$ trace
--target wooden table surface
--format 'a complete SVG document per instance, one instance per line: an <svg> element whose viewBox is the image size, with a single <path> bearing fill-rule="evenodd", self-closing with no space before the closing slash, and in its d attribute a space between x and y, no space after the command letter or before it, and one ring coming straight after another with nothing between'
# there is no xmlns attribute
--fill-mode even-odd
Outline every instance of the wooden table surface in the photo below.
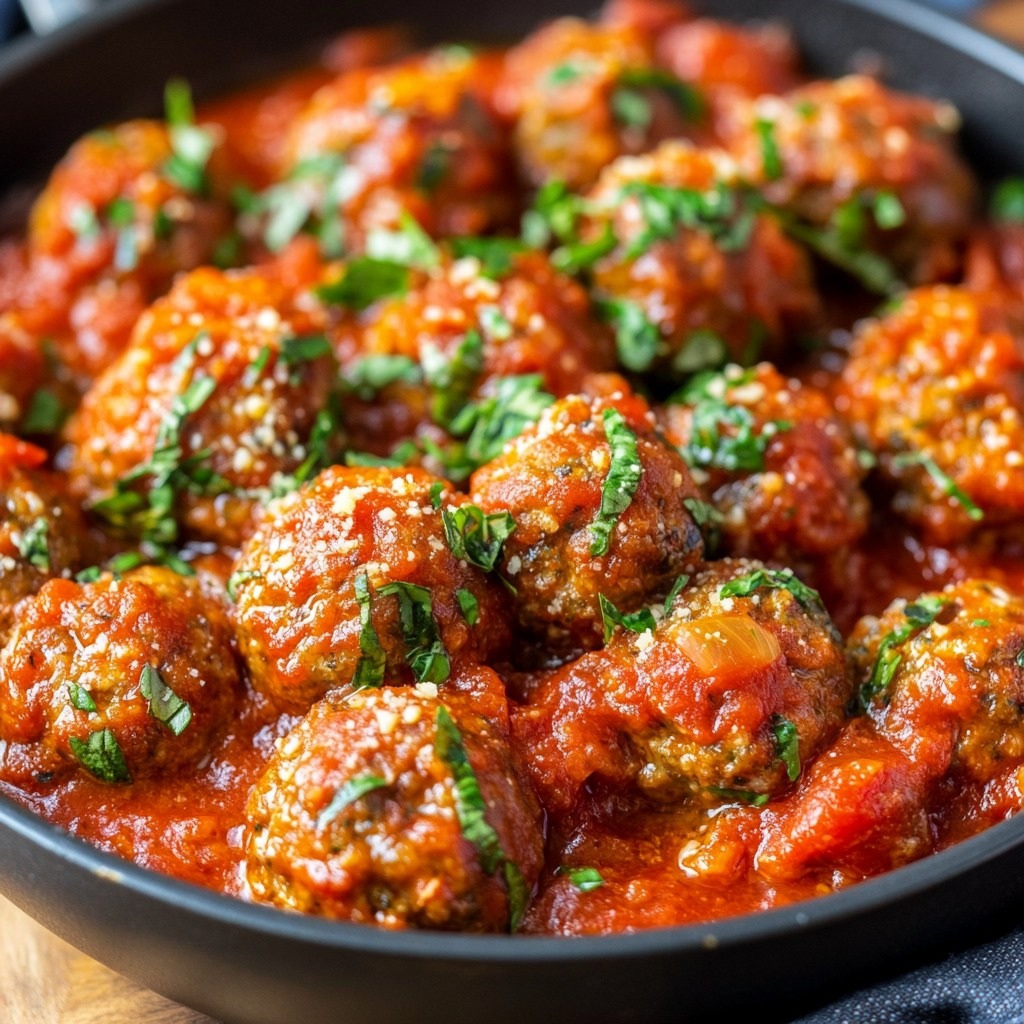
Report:
<svg viewBox="0 0 1024 1024"><path fill-rule="evenodd" d="M142 1024L212 1024L211 1019L172 1002L125 979L53 936L0 896L0 1024L119 1024L124 1021L136 1021ZM987 7L977 21L991 31L1024 45L1024 0L998 0Z"/></svg>

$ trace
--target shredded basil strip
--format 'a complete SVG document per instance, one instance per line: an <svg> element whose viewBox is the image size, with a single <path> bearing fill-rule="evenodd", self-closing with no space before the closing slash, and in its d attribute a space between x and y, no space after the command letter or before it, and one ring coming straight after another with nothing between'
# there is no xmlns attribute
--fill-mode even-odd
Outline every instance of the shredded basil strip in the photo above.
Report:
<svg viewBox="0 0 1024 1024"><path fill-rule="evenodd" d="M232 603L237 603L240 588L246 583L254 579L262 578L262 574L255 570L243 570L237 570L230 575L226 583L226 592L228 597Z"/></svg>
<svg viewBox="0 0 1024 1024"><path fill-rule="evenodd" d="M20 432L29 435L51 435L57 433L63 425L69 413L59 398L48 388L41 388L34 392L27 410L20 424Z"/></svg>
<svg viewBox="0 0 1024 1024"><path fill-rule="evenodd" d="M101 781L109 783L128 783L132 781L125 757L112 730L105 728L90 734L85 741L75 737L69 738L69 744L74 755L84 768Z"/></svg>
<svg viewBox="0 0 1024 1024"><path fill-rule="evenodd" d="M616 626L620 626L632 632L641 634L648 631L653 631L657 626L657 621L649 608L644 608L632 613L621 613L612 601L606 598L603 594L599 594L599 603L602 621L604 644L608 643L614 633Z"/></svg>
<svg viewBox="0 0 1024 1024"><path fill-rule="evenodd" d="M402 211L398 228L393 230L378 228L369 231L366 243L366 254L369 258L414 269L429 270L440 264L440 251L437 245L408 212Z"/></svg>
<svg viewBox="0 0 1024 1024"><path fill-rule="evenodd" d="M188 726L192 719L192 711L190 705L182 699L168 686L160 673L154 666L146 664L141 672L139 684L141 694L148 700L150 715L167 726L175 736L179 736Z"/></svg>
<svg viewBox="0 0 1024 1024"><path fill-rule="evenodd" d="M677 597L683 589L688 584L690 577L687 573L677 577L665 599L664 606L664 611L666 616L671 614Z"/></svg>
<svg viewBox="0 0 1024 1024"><path fill-rule="evenodd" d="M776 755L786 768L787 778L791 781L796 781L801 773L801 766L799 750L799 736L797 728L793 722L780 715L774 715L772 719L772 728L776 746Z"/></svg>
<svg viewBox="0 0 1024 1024"><path fill-rule="evenodd" d="M337 789L329 802L317 817L316 828L320 830L333 821L343 810L362 797L375 790L389 786L388 781L381 777L369 774L353 777Z"/></svg>
<svg viewBox="0 0 1024 1024"><path fill-rule="evenodd" d="M475 626L479 619L479 604L477 599L473 593L467 589L459 588L456 592L456 596L461 611L468 625Z"/></svg>
<svg viewBox="0 0 1024 1024"><path fill-rule="evenodd" d="M963 508L969 519L975 522L981 521L984 517L984 512L956 482L953 478L940 467L932 457L922 452L909 452L896 455L893 459L894 469L917 465L922 467L942 491L944 495L950 498Z"/></svg>
<svg viewBox="0 0 1024 1024"><path fill-rule="evenodd" d="M508 511L485 514L478 506L470 504L453 509L445 508L440 511L446 538L454 558L463 559L485 571L492 571L499 560L504 543L516 527L514 519Z"/></svg>
<svg viewBox="0 0 1024 1024"><path fill-rule="evenodd" d="M89 713L93 713L97 712L97 706L92 696L88 690L75 683L68 683L69 700L72 706L77 710Z"/></svg>
<svg viewBox="0 0 1024 1024"><path fill-rule="evenodd" d="M589 551L592 556L604 556L609 552L612 532L621 514L630 506L642 476L642 467L639 456L636 436L628 427L622 414L614 408L606 408L602 413L605 433L611 449L611 464L603 486L601 502L597 517L589 527L593 540Z"/></svg>
<svg viewBox="0 0 1024 1024"><path fill-rule="evenodd" d="M164 176L172 183L191 193L202 194L208 191L207 167L216 143L212 133L195 125L195 114L189 85L181 80L168 81L165 91L165 107L172 152L163 169Z"/></svg>
<svg viewBox="0 0 1024 1024"><path fill-rule="evenodd" d="M990 201L989 212L993 220L1004 223L1024 223L1024 178L1018 177L1009 177L1000 182L993 193Z"/></svg>
<svg viewBox="0 0 1024 1024"><path fill-rule="evenodd" d="M526 246L519 239L499 237L458 237L450 240L449 247L456 258L475 257L480 263L480 272L487 278L499 280L511 273L516 256L526 251Z"/></svg>
<svg viewBox="0 0 1024 1024"><path fill-rule="evenodd" d="M23 530L19 534L16 546L19 553L30 565L44 572L50 572L52 568L49 545L49 521L44 517L39 517Z"/></svg>
<svg viewBox="0 0 1024 1024"><path fill-rule="evenodd" d="M788 591L804 608L813 613L821 611L824 607L819 593L801 581L789 568L780 570L768 569L759 569L732 580L721 587L719 591L719 598L738 597L747 597L760 588L783 590Z"/></svg>
<svg viewBox="0 0 1024 1024"><path fill-rule="evenodd" d="M502 848L500 838L486 818L486 807L477 778L466 751L461 733L445 705L439 704L436 715L436 751L439 758L452 769L456 813L463 836L476 848L480 864L486 874L493 875L502 870L507 886L510 912L510 931L516 931L525 912L528 895L520 870L507 856Z"/></svg>
<svg viewBox="0 0 1024 1024"><path fill-rule="evenodd" d="M1018 653L1015 658L1015 662L1019 667L1024 668L1024 647Z"/></svg>
<svg viewBox="0 0 1024 1024"><path fill-rule="evenodd" d="M416 678L423 682L441 683L448 679L450 672L450 661L441 639L439 627L433 614L431 593L428 588L403 581L393 581L377 589L379 596L396 596L399 602L399 616L404 640L406 661Z"/></svg>
<svg viewBox="0 0 1024 1024"><path fill-rule="evenodd" d="M755 128L761 148L762 158L762 167L766 178L770 181L776 181L784 175L783 164L775 135L775 125L773 121L763 118L758 118L755 122Z"/></svg>
<svg viewBox="0 0 1024 1024"><path fill-rule="evenodd" d="M596 890L605 884L605 880L598 869L591 867L568 868L564 871L572 885L581 892L586 893Z"/></svg>
<svg viewBox="0 0 1024 1024"><path fill-rule="evenodd" d="M465 407L484 367L484 344L483 337L479 330L474 328L467 331L450 357L446 357L436 349L426 345L422 347L421 364L425 380L432 390L431 415L433 420L440 425L447 428Z"/></svg>
<svg viewBox="0 0 1024 1024"><path fill-rule="evenodd" d="M403 297L409 289L410 272L407 267L394 262L367 257L356 257L347 263L340 278L316 288L316 294L323 302L362 311L381 299Z"/></svg>
<svg viewBox="0 0 1024 1024"><path fill-rule="evenodd" d="M770 798L769 794L757 793L749 790L725 787L708 786L705 790L715 796L729 801L746 803L755 807L762 807L766 805Z"/></svg>
<svg viewBox="0 0 1024 1024"><path fill-rule="evenodd" d="M902 655L896 649L933 623L949 603L945 598L926 595L904 606L903 613L906 621L886 634L881 640L871 672L867 680L861 687L857 698L859 710L865 711L875 697L886 692L890 686L902 661Z"/></svg>
<svg viewBox="0 0 1024 1024"><path fill-rule="evenodd" d="M386 655L371 620L372 598L367 574L363 572L355 577L354 586L360 617L360 629L359 640L360 656L354 673L353 686L357 689L381 686L385 675Z"/></svg>
<svg viewBox="0 0 1024 1024"><path fill-rule="evenodd" d="M642 372L649 369L664 346L659 328L648 319L643 308L639 303L625 299L596 299L595 306L598 313L614 330L618 358L625 368L634 372Z"/></svg>

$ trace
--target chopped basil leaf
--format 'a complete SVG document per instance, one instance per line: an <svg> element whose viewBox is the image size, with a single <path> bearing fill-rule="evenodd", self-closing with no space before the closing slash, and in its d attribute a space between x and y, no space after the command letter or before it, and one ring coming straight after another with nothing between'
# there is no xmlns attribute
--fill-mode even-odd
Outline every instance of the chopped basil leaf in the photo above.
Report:
<svg viewBox="0 0 1024 1024"><path fill-rule="evenodd" d="M474 328L467 331L449 358L430 345L423 345L421 353L421 364L425 380L432 390L431 415L434 421L445 428L451 428L452 422L466 407L469 398L484 367L484 340L479 330Z"/></svg>
<svg viewBox="0 0 1024 1024"><path fill-rule="evenodd" d="M434 510L440 509L443 493L445 489L445 484L441 481L435 481L430 488L429 493L431 505Z"/></svg>
<svg viewBox="0 0 1024 1024"><path fill-rule="evenodd" d="M74 578L77 583L87 584L96 582L102 577L102 571L99 566L95 565L87 568L77 573Z"/></svg>
<svg viewBox="0 0 1024 1024"><path fill-rule="evenodd" d="M366 243L366 255L372 259L396 264L404 267L426 270L436 267L440 261L440 251L436 244L411 215L403 211L398 228L394 230L377 228L370 231Z"/></svg>
<svg viewBox="0 0 1024 1024"><path fill-rule="evenodd" d="M1019 667L1024 668L1024 647L1018 653L1015 658L1015 662Z"/></svg>
<svg viewBox="0 0 1024 1024"><path fill-rule="evenodd" d="M68 688L70 703L77 710L89 713L93 713L97 712L97 707L93 698L88 690L75 683L69 683Z"/></svg>
<svg viewBox="0 0 1024 1024"><path fill-rule="evenodd" d="M896 194L890 191L880 191L875 196L872 206L873 217L878 227L883 230L892 230L905 224L907 217L904 206Z"/></svg>
<svg viewBox="0 0 1024 1024"><path fill-rule="evenodd" d="M971 625L973 627L979 627L986 628L991 627L992 624L988 619L978 619L972 620Z"/></svg>
<svg viewBox="0 0 1024 1024"><path fill-rule="evenodd" d="M514 334L514 328L499 306L493 305L483 305L479 307L478 315L481 326L487 337L500 341L508 340Z"/></svg>
<svg viewBox="0 0 1024 1024"><path fill-rule="evenodd" d="M579 62L567 61L557 65L549 70L545 76L544 81L545 85L556 87L578 80L583 74L584 69Z"/></svg>
<svg viewBox="0 0 1024 1024"><path fill-rule="evenodd" d="M984 517L984 513L963 489L936 463L932 457L922 452L908 452L896 455L893 460L893 468L902 468L910 466L921 466L940 488L943 494L950 498L963 508L969 519L975 522L981 521Z"/></svg>
<svg viewBox="0 0 1024 1024"><path fill-rule="evenodd" d="M926 595L904 606L903 613L906 621L886 634L881 640L871 672L866 682L861 686L858 696L859 710L866 710L875 697L886 692L891 684L903 657L896 649L934 622L950 602L944 598Z"/></svg>
<svg viewBox="0 0 1024 1024"><path fill-rule="evenodd" d="M69 738L69 744L74 755L87 771L102 781L109 783L131 783L131 776L123 753L113 732L108 727L90 734L86 741L73 737Z"/></svg>
<svg viewBox="0 0 1024 1024"><path fill-rule="evenodd" d="M763 794L743 789L709 786L706 791L717 797L731 801L737 801L746 803L756 807L763 807L769 802L769 794Z"/></svg>
<svg viewBox="0 0 1024 1024"><path fill-rule="evenodd" d="M421 454L419 446L411 440L407 440L395 447L390 456L378 456L367 452L349 451L345 453L344 464L348 466L384 466L394 468L413 465Z"/></svg>
<svg viewBox="0 0 1024 1024"><path fill-rule="evenodd" d="M377 589L380 596L396 596L399 602L399 616L404 640L406 661L418 680L424 682L442 683L450 676L450 661L442 642L438 625L433 613L431 593L428 588L403 581L393 581Z"/></svg>
<svg viewBox="0 0 1024 1024"><path fill-rule="evenodd" d="M776 756L785 765L788 781L795 781L801 775L801 766L799 750L799 735L795 724L786 718L776 714L772 719L772 728L776 746Z"/></svg>
<svg viewBox="0 0 1024 1024"><path fill-rule="evenodd" d="M994 191L990 203L990 214L993 220L1004 223L1024 223L1024 178L1018 177L1010 177L1001 181Z"/></svg>
<svg viewBox="0 0 1024 1024"><path fill-rule="evenodd" d="M381 686L385 675L386 656L371 620L372 598L367 574L363 572L355 577L354 587L360 615L360 632L359 637L360 657L355 670L352 686L357 689Z"/></svg>
<svg viewBox="0 0 1024 1024"><path fill-rule="evenodd" d="M719 368L727 362L729 354L727 345L722 337L709 329L697 329L690 333L672 359L672 368L678 375L690 374ZM756 356L743 360L749 363L755 360Z"/></svg>
<svg viewBox="0 0 1024 1024"><path fill-rule="evenodd" d="M775 135L775 125L773 121L763 118L758 118L755 122L755 128L761 148L763 173L768 181L775 181L780 179L784 172L782 160Z"/></svg>
<svg viewBox="0 0 1024 1024"><path fill-rule="evenodd" d="M44 572L51 572L51 563L49 545L49 522L43 517L39 517L29 526L22 531L18 537L16 545L20 555L32 566Z"/></svg>
<svg viewBox="0 0 1024 1024"><path fill-rule="evenodd" d="M362 797L375 790L389 786L387 779L370 774L366 774L351 779L335 791L334 795L326 806L317 817L316 828L320 830L333 821L343 810Z"/></svg>
<svg viewBox="0 0 1024 1024"><path fill-rule="evenodd" d="M665 599L664 606L664 611L667 616L671 614L677 597L690 580L689 575L684 574L677 577Z"/></svg>
<svg viewBox="0 0 1024 1024"><path fill-rule="evenodd" d="M299 364L313 361L332 354L332 347L326 336L319 334L284 338L280 344L280 359L286 366L293 367Z"/></svg>
<svg viewBox="0 0 1024 1024"><path fill-rule="evenodd" d="M435 749L439 758L450 767L453 776L456 813L463 836L476 848L481 867L488 876L502 871L507 885L510 911L510 930L516 930L525 911L528 894L519 869L507 856L502 847L500 837L486 817L487 806L482 795L477 778L466 751L461 733L445 706L439 703L435 718L437 730Z"/></svg>
<svg viewBox="0 0 1024 1024"><path fill-rule="evenodd" d="M599 594L599 603L602 621L604 644L608 643L614 633L616 626L620 626L635 633L641 634L656 629L657 621L649 608L642 608L635 612L625 614L621 613L611 601L602 594Z"/></svg>
<svg viewBox="0 0 1024 1024"><path fill-rule="evenodd" d="M166 83L164 95L165 119L168 125L172 127L186 126L193 123L195 119L194 106L190 87L186 81L179 79L172 79Z"/></svg>
<svg viewBox="0 0 1024 1024"><path fill-rule="evenodd" d="M470 504L453 509L445 508L440 511L446 539L454 557L468 562L486 571L493 571L499 559L504 542L516 528L515 520L508 511L485 514L478 506Z"/></svg>
<svg viewBox="0 0 1024 1024"><path fill-rule="evenodd" d="M522 221L522 240L528 248L544 249L553 241L572 241L578 238L579 221L584 211L584 200L579 196L570 192L566 184L558 180L552 180L545 183L538 191L532 208L524 214Z"/></svg>
<svg viewBox="0 0 1024 1024"><path fill-rule="evenodd" d="M843 224L834 222L829 228L820 228L801 223L791 218L781 217L781 223L788 234L811 249L820 257L856 279L868 290L883 295L890 295L902 288L903 284L890 262L878 253L852 245Z"/></svg>
<svg viewBox="0 0 1024 1024"><path fill-rule="evenodd" d="M23 434L34 435L51 435L59 431L68 415L68 411L58 397L51 391L46 388L41 388L34 393L26 413L20 425L20 430Z"/></svg>
<svg viewBox="0 0 1024 1024"><path fill-rule="evenodd" d="M189 85L180 79L168 82L165 91L165 107L172 152L163 169L163 173L167 180L188 192L199 194L208 190L206 169L216 144L214 136L208 131L194 125L194 110Z"/></svg>
<svg viewBox="0 0 1024 1024"><path fill-rule="evenodd" d="M592 556L604 556L609 552L612 532L622 514L628 508L639 485L643 471L639 456L636 436L628 426L622 414L614 408L606 408L602 414L605 432L611 451L610 467L602 489L601 502L597 517L589 526L593 540L589 551Z"/></svg>
<svg viewBox="0 0 1024 1024"><path fill-rule="evenodd" d="M720 534L721 527L725 520L721 512L713 505L700 499L694 498L686 498L683 502L703 536L706 556L717 549L721 539Z"/></svg>
<svg viewBox="0 0 1024 1024"><path fill-rule="evenodd" d="M94 207L88 202L78 202L70 210L66 218L67 225L74 233L78 242L88 244L96 241L101 233L101 226Z"/></svg>
<svg viewBox="0 0 1024 1024"><path fill-rule="evenodd" d="M354 390L363 399L369 401L379 392L397 383L416 385L422 383L423 375L420 365L408 356L380 354L362 357L343 373L342 379L343 383Z"/></svg>
<svg viewBox="0 0 1024 1024"><path fill-rule="evenodd" d="M321 300L328 304L344 306L361 312L380 299L403 297L409 288L409 268L393 262L365 257L356 257L347 263L341 277L316 289L316 293Z"/></svg>
<svg viewBox="0 0 1024 1024"><path fill-rule="evenodd" d="M479 604L477 599L473 593L467 589L461 588L456 590L456 596L462 613L468 625L475 626L479 618Z"/></svg>
<svg viewBox="0 0 1024 1024"><path fill-rule="evenodd" d="M588 867L567 868L564 872L568 877L572 885L580 891L586 893L596 890L605 884L604 878L596 868Z"/></svg>
<svg viewBox="0 0 1024 1024"><path fill-rule="evenodd" d="M122 196L112 201L107 207L106 214L108 221L116 230L116 236L114 262L116 269L126 272L136 269L139 260L138 237L135 225L135 204Z"/></svg>
<svg viewBox="0 0 1024 1024"><path fill-rule="evenodd" d="M246 570L237 570L230 575L226 583L226 592L229 599L232 603L237 603L239 592L239 588L246 583L254 579L263 578L261 573L255 570Z"/></svg>
<svg viewBox="0 0 1024 1024"><path fill-rule="evenodd" d="M652 121L652 112L650 101L640 90L657 90L670 99L679 114L691 121L699 121L703 116L706 108L703 97L696 88L668 72L655 68L635 68L624 70L619 74L616 87L611 96L612 113L625 125L646 130Z"/></svg>
<svg viewBox="0 0 1024 1024"><path fill-rule="evenodd" d="M719 598L738 597L747 597L762 588L788 591L805 609L813 613L822 611L823 603L818 592L801 581L789 568L780 570L768 569L759 569L732 580L722 586L719 591Z"/></svg>
<svg viewBox="0 0 1024 1024"><path fill-rule="evenodd" d="M493 279L500 279L506 276L513 270L515 257L526 250L526 246L519 239L499 237L488 238L476 237L462 237L450 239L449 246L455 258L473 257L479 260L483 276Z"/></svg>
<svg viewBox="0 0 1024 1024"><path fill-rule="evenodd" d="M192 711L190 705L182 699L167 685L159 671L152 665L148 664L143 667L139 682L140 692L148 701L150 715L168 727L175 736L179 736L192 721Z"/></svg>
<svg viewBox="0 0 1024 1024"><path fill-rule="evenodd" d="M634 372L643 372L650 368L663 346L660 332L657 326L648 319L642 306L630 299L597 299L595 305L599 314L614 330L618 357L623 366Z"/></svg>
<svg viewBox="0 0 1024 1024"><path fill-rule="evenodd" d="M646 131L650 126L653 119L653 111L650 99L639 90L619 85L612 93L610 99L610 105L612 113L616 120L625 127Z"/></svg>

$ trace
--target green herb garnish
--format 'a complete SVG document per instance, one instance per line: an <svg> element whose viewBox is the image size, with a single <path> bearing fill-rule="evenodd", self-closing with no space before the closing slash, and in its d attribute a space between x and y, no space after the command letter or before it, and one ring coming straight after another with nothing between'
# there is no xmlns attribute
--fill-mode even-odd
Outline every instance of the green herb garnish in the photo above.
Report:
<svg viewBox="0 0 1024 1024"><path fill-rule="evenodd" d="M381 686L385 675L386 655L371 620L372 598L367 574L363 572L355 577L354 586L360 617L360 627L359 640L360 656L355 669L352 685L357 689Z"/></svg>
<svg viewBox="0 0 1024 1024"><path fill-rule="evenodd" d="M794 723L782 716L776 714L772 719L772 728L776 746L776 755L786 768L787 777L790 781L794 781L800 777L801 767L799 748L799 734Z"/></svg>
<svg viewBox="0 0 1024 1024"><path fill-rule="evenodd" d="M205 194L208 190L207 166L216 144L212 133L196 125L191 93L188 84L180 80L171 80L165 88L165 106L172 153L164 165L163 172L168 181L193 194Z"/></svg>
<svg viewBox="0 0 1024 1024"><path fill-rule="evenodd" d="M632 613L621 613L612 602L602 594L599 594L599 603L602 621L604 644L608 643L614 633L616 626L620 626L632 632L641 634L656 629L657 621L649 608L644 608Z"/></svg>
<svg viewBox="0 0 1024 1024"><path fill-rule="evenodd" d="M492 571L499 560L504 543L517 526L509 511L486 514L476 505L468 504L453 509L445 508L441 510L442 520L447 542L455 558L464 560L486 571Z"/></svg>
<svg viewBox="0 0 1024 1024"><path fill-rule="evenodd" d="M370 774L366 774L351 779L337 789L329 802L317 817L316 824L317 830L321 830L338 816L340 812L362 797L375 790L386 787L390 784L384 778Z"/></svg>
<svg viewBox="0 0 1024 1024"><path fill-rule="evenodd" d="M404 581L393 581L377 589L380 596L396 596L399 602L399 615L405 648L406 661L416 678L422 682L442 683L450 676L450 660L442 642L438 625L433 613L431 592L428 588Z"/></svg>
<svg viewBox="0 0 1024 1024"><path fill-rule="evenodd" d="M459 588L456 592L456 596L461 611L468 625L475 626L479 619L479 604L477 599L473 593L467 589Z"/></svg>
<svg viewBox="0 0 1024 1024"><path fill-rule="evenodd" d="M361 311L383 298L396 298L404 296L408 292L410 274L408 268L394 262L364 257L357 257L347 262L341 277L316 289L317 296L325 303L342 306Z"/></svg>
<svg viewBox="0 0 1024 1024"><path fill-rule="evenodd" d="M642 476L642 467L639 457L636 436L628 426L622 414L616 409L606 408L602 415L606 437L611 449L611 464L602 489L601 502L597 517L589 527L593 538L589 554L599 557L606 555L610 548L612 531L621 515L630 506Z"/></svg>
<svg viewBox="0 0 1024 1024"><path fill-rule="evenodd" d="M596 890L605 884L605 880L598 869L591 867L575 867L564 870L572 885L581 892L586 893Z"/></svg>
<svg viewBox="0 0 1024 1024"><path fill-rule="evenodd" d="M149 714L168 727L175 736L179 736L188 726L193 718L190 705L179 697L166 683L161 674L154 666L148 664L143 667L139 683L141 695L149 701Z"/></svg>
<svg viewBox="0 0 1024 1024"><path fill-rule="evenodd" d="M453 255L457 258L473 257L480 261L480 272L486 277L499 280L508 275L513 269L516 256L526 251L526 247L519 239L499 237L488 238L478 237L458 237L451 239L448 243Z"/></svg>
<svg viewBox="0 0 1024 1024"><path fill-rule="evenodd" d="M940 488L943 494L950 498L963 508L969 519L975 522L981 521L984 517L984 512L956 482L956 481L939 466L932 457L922 452L909 452L896 455L892 460L894 468L904 468L910 466L921 466Z"/></svg>
<svg viewBox="0 0 1024 1024"><path fill-rule="evenodd" d="M33 395L26 413L20 424L20 432L29 435L51 435L57 433L63 425L69 413L59 398L47 388L40 388Z"/></svg>
<svg viewBox="0 0 1024 1024"><path fill-rule="evenodd" d="M49 546L49 524L46 518L40 516L19 534L16 545L20 555L32 566L44 572L51 572L51 562Z"/></svg>
<svg viewBox="0 0 1024 1024"><path fill-rule="evenodd" d="M97 707L93 698L88 690L75 683L68 683L69 700L73 708L88 713L97 713Z"/></svg>
<svg viewBox="0 0 1024 1024"><path fill-rule="evenodd" d="M84 768L97 778L108 783L131 783L131 776L122 750L113 732L108 727L90 734L86 741L73 737L69 738L69 744L74 755Z"/></svg>
<svg viewBox="0 0 1024 1024"><path fill-rule="evenodd" d="M755 122L755 128L760 144L762 156L762 167L767 181L775 181L780 179L784 172L783 163L775 135L775 123L765 118L758 118Z"/></svg>
<svg viewBox="0 0 1024 1024"><path fill-rule="evenodd" d="M788 591L805 609L814 613L820 612L823 606L819 593L801 581L789 568L780 570L768 569L758 569L732 580L721 587L719 591L719 599L733 597L747 597L762 588Z"/></svg>
<svg viewBox="0 0 1024 1024"><path fill-rule="evenodd" d="M415 269L428 270L440 264L440 250L436 244L411 215L403 210L398 228L393 230L378 228L369 231L366 243L366 255L373 259Z"/></svg>
<svg viewBox="0 0 1024 1024"><path fill-rule="evenodd" d="M643 372L649 369L663 347L661 335L657 326L648 319L643 308L639 303L625 299L596 299L595 306L600 316L613 328L619 360L624 367L634 372Z"/></svg>
<svg viewBox="0 0 1024 1024"><path fill-rule="evenodd" d="M709 786L705 790L715 796L730 801L746 803L755 807L762 807L766 805L770 798L769 794L763 794L743 789Z"/></svg>

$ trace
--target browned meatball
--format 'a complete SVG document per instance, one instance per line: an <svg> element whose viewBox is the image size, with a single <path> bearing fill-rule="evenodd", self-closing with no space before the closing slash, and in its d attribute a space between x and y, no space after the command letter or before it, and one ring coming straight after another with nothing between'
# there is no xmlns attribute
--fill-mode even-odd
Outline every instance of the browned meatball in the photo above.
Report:
<svg viewBox="0 0 1024 1024"><path fill-rule="evenodd" d="M222 272L203 268L180 279L168 296L154 304L139 323L129 348L95 383L65 430L70 446L65 458L73 489L114 526L160 544L177 540L179 523L191 534L236 546L250 532L254 511L274 487L286 488L289 475L311 475L308 461L328 461L337 444L329 407L333 381L333 359L318 307L299 303L296 294L271 271Z"/></svg>
<svg viewBox="0 0 1024 1024"><path fill-rule="evenodd" d="M586 199L576 232L596 256L590 267L595 291L617 331L620 357L630 370L646 370L653 364L681 376L703 367L720 365L727 357L749 363L762 353L781 352L787 338L817 321L819 306L806 253L786 237L774 218L757 210L738 184L731 159L715 150L697 150L684 143L668 142L643 157L620 159L607 168Z"/></svg>
<svg viewBox="0 0 1024 1024"><path fill-rule="evenodd" d="M516 120L515 139L524 173L535 185L554 178L577 190L591 186L606 165L624 154L644 152L663 139L700 133L704 117L704 103L698 91L655 64L654 35L634 24L595 25L576 18L563 18L548 24L509 51L500 99L505 111Z"/></svg>
<svg viewBox="0 0 1024 1024"><path fill-rule="evenodd" d="M1024 668L1018 660L1024 650L1024 600L994 582L971 580L920 596L912 602L897 600L879 618L867 617L859 622L849 640L862 700L881 735L935 779L951 772L974 783L986 783L1011 764L1024 762Z"/></svg>
<svg viewBox="0 0 1024 1024"><path fill-rule="evenodd" d="M510 158L504 136L486 101L490 62L450 50L438 51L388 67L350 70L317 91L291 128L283 176L287 180L268 194L272 218L279 215L281 197L299 194L328 226L340 220L340 233L320 232L328 248L342 244L349 251L361 250L370 229L397 227L403 210L414 217L432 236L473 235L511 223L518 205ZM270 227L266 239L274 247L274 229Z"/></svg>
<svg viewBox="0 0 1024 1024"><path fill-rule="evenodd" d="M20 599L38 590L48 578L82 568L92 546L80 509L68 496L62 478L40 467L45 460L45 452L0 433L0 639L5 637L10 623L11 607Z"/></svg>
<svg viewBox="0 0 1024 1024"><path fill-rule="evenodd" d="M912 292L887 316L865 323L855 336L850 359L843 371L837 406L877 457L880 473L895 490L893 505L898 513L921 527L928 538L945 544L965 537L978 527L1013 528L1024 510L1024 312L1004 299L941 286Z"/></svg>
<svg viewBox="0 0 1024 1024"><path fill-rule="evenodd" d="M698 495L684 462L654 429L653 417L643 399L621 392L594 400L572 395L547 409L537 423L509 445L501 456L479 469L471 478L471 497L485 512L510 511L517 527L502 549L502 571L515 587L514 607L521 625L556 651L599 647L602 637L601 595L626 612L635 610L654 594L668 590L676 577L701 563L702 537L688 506Z"/></svg>
<svg viewBox="0 0 1024 1024"><path fill-rule="evenodd" d="M402 379L375 389L368 396L363 382L345 401L345 419L353 448L387 456L396 445L421 433L442 442L469 400L493 394L503 378L539 374L538 388L556 397L578 391L586 374L608 370L614 365L613 343L607 328L596 320L584 290L569 278L555 271L545 255L524 251L509 257L508 271L495 275L474 255L437 267L403 297L381 302L349 340L340 342L343 371L351 381L366 382L369 367L386 362L402 371Z"/></svg>
<svg viewBox="0 0 1024 1024"><path fill-rule="evenodd" d="M657 416L668 440L675 444L722 519L718 524L723 553L800 565L802 576L822 557L847 549L863 535L868 525L869 504L859 484L864 474L847 425L834 415L829 401L820 391L783 376L767 363L745 370L735 366L695 377Z"/></svg>
<svg viewBox="0 0 1024 1024"><path fill-rule="evenodd" d="M505 931L517 924L543 863L540 812L530 789L515 773L503 725L480 714L465 695L422 682L418 686L328 694L279 745L277 752L251 796L248 808L247 877L255 898L287 908L393 928L411 927L471 931ZM469 834L466 819L482 814Z"/></svg>
<svg viewBox="0 0 1024 1024"><path fill-rule="evenodd" d="M231 718L240 681L233 656L230 626L220 605L204 597L196 581L156 567L140 569L121 579L107 575L93 584L54 579L17 607L15 627L0 656L0 738L12 743L32 744L36 771L56 772L78 767L107 782L124 782L197 766L208 754L212 739Z"/></svg>
<svg viewBox="0 0 1024 1024"><path fill-rule="evenodd" d="M871 77L851 76L837 80L811 83L782 97L767 96L731 105L722 130L746 177L756 184L771 202L783 207L813 226L832 229L846 248L877 250L914 284L944 279L956 273L976 194L972 175L956 153L952 142L961 122L952 106L887 90Z"/></svg>
<svg viewBox="0 0 1024 1024"><path fill-rule="evenodd" d="M706 804L762 803L799 775L803 764L837 732L850 691L842 643L817 595L788 571L766 569L759 563L740 560L713 563L676 596L667 615L662 607L652 608L648 619L615 636L603 651L591 653L551 675L514 714L514 733L524 750L529 750L534 782L545 806L557 813L567 811L591 775L619 785L637 785L646 795L664 802L690 798Z"/></svg>
<svg viewBox="0 0 1024 1024"><path fill-rule="evenodd" d="M252 539L244 547L235 571L239 644L256 687L285 709L303 711L333 686L410 682L413 678L442 683L455 661L484 661L507 646L508 628L500 586L491 582L470 558L446 533L445 519L460 537L457 511L468 503L441 481L418 469L335 468L324 471L312 484L272 504Z"/></svg>

